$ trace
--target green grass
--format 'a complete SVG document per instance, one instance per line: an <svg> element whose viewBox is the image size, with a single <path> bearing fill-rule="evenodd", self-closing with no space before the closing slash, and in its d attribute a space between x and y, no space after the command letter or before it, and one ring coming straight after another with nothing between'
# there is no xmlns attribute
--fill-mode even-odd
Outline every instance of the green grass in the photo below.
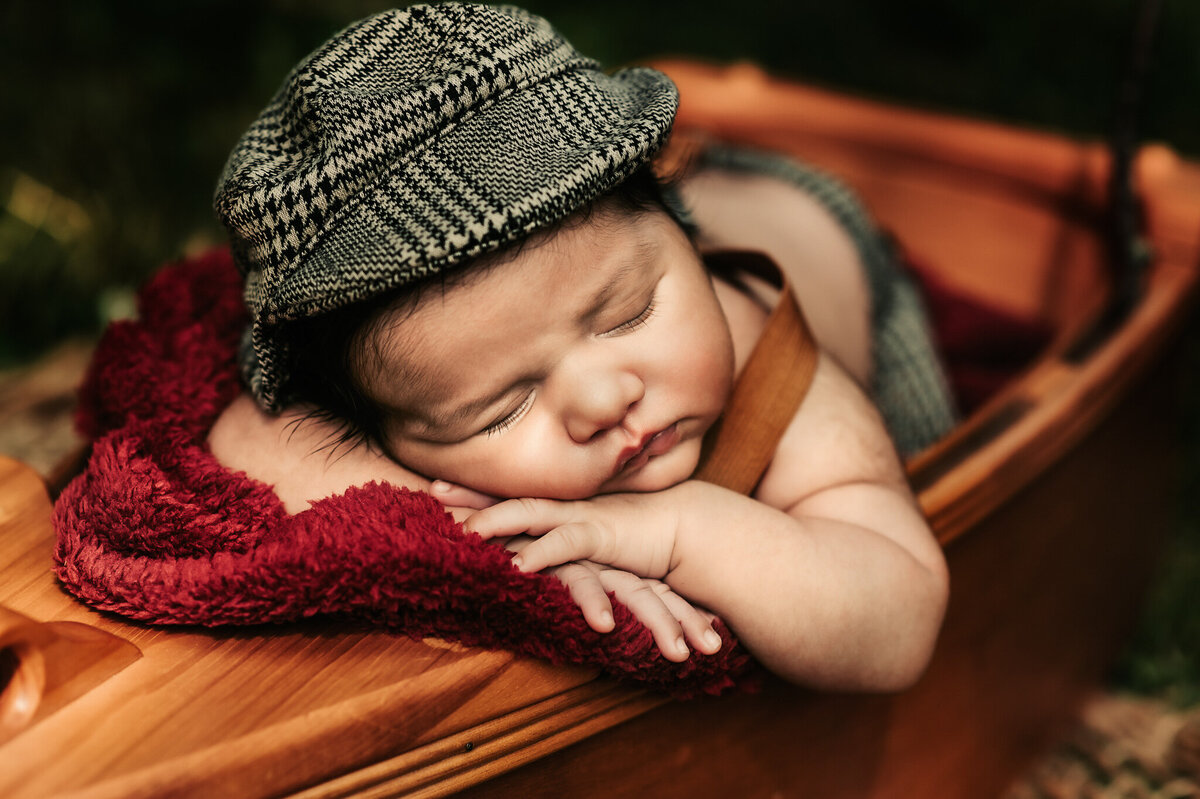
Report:
<svg viewBox="0 0 1200 799"><path fill-rule="evenodd" d="M1190 707L1200 703L1200 617L1196 610L1200 605L1200 532L1192 518L1175 531L1159 576L1154 584L1140 625L1113 676L1114 685L1132 692L1161 698L1179 707Z"/></svg>
<svg viewBox="0 0 1200 799"><path fill-rule="evenodd" d="M1191 333L1185 342L1181 402L1187 411L1181 433L1183 460L1176 519L1156 577L1151 586L1138 628L1113 673L1115 686L1137 693L1161 698L1179 707L1190 707L1200 703L1200 412L1200 329L1193 324Z"/></svg>

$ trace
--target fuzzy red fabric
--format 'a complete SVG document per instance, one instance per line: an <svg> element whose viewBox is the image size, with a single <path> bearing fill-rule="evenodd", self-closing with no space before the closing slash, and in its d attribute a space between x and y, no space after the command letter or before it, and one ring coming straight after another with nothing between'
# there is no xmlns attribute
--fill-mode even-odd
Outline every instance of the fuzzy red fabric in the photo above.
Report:
<svg viewBox="0 0 1200 799"><path fill-rule="evenodd" d="M510 565L508 552L467 533L429 495L374 483L318 502L295 516L286 514L270 487L221 467L204 443L211 425L239 390L234 356L247 319L240 296L241 282L227 251L222 250L165 268L139 293L139 321L113 323L101 341L82 388L78 425L94 443L89 463L55 503L56 573L67 589L92 606L155 624L242 625L295 621L317 616L353 617L416 637L432 636L539 657L555 663L599 667L604 673L686 698L753 683L760 671L724 626L717 626L726 644L718 654L675 663L663 658L645 628L614 599L615 631L604 635L589 629L564 585L551 576L522 574Z"/></svg>

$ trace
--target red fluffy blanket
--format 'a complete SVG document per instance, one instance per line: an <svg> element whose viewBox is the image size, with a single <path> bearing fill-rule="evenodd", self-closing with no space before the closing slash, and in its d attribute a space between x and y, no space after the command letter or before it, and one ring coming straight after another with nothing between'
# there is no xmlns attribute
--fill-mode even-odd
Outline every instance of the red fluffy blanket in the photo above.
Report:
<svg viewBox="0 0 1200 799"><path fill-rule="evenodd" d="M114 323L102 339L82 389L78 425L94 442L88 466L62 493L55 507L56 573L69 592L98 608L156 624L243 625L295 621L317 616L349 617L417 637L436 636L473 645L511 650L557 663L584 665L682 697L717 693L752 680L756 669L746 651L719 625L726 646L714 656L693 655L682 664L663 659L645 628L614 600L615 631L601 635L588 627L564 586L554 577L518 573L505 550L465 533L430 495L373 483L315 503L299 515L287 516L270 487L222 467L206 448L206 432L239 390L234 354L247 320L240 296L240 279L227 252L219 251L163 269L139 294L139 321Z"/></svg>

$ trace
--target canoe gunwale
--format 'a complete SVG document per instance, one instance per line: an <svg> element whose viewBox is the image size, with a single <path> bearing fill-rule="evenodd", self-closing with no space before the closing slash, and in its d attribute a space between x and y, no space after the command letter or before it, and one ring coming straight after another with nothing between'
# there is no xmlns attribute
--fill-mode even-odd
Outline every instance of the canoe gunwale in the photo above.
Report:
<svg viewBox="0 0 1200 799"><path fill-rule="evenodd" d="M970 530L971 526L1007 501L1094 430L1157 361L1168 342L1178 333L1196 303L1199 262L1181 260L1165 233L1146 230L1149 243L1158 256L1149 267L1144 293L1123 323L1078 363L1071 362L1069 340L1057 344L1000 394L935 446L910 461L908 469L923 508L943 546ZM1148 204L1158 199L1149 195Z"/></svg>

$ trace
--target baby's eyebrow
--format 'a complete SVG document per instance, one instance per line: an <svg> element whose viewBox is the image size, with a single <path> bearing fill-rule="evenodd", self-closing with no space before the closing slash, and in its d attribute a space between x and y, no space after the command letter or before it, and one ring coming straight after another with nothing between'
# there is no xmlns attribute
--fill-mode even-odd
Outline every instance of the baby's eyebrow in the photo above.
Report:
<svg viewBox="0 0 1200 799"><path fill-rule="evenodd" d="M589 321L601 312L611 301L613 297L626 281L631 273L637 270L639 266L627 261L601 286L588 303L580 318L581 321Z"/></svg>
<svg viewBox="0 0 1200 799"><path fill-rule="evenodd" d="M645 272L653 258L657 255L659 247L656 241L642 237L638 237L630 256L624 259L617 269L595 294L581 316L581 321L591 320L610 302L613 296L632 275Z"/></svg>
<svg viewBox="0 0 1200 799"><path fill-rule="evenodd" d="M659 250L659 245L655 240L639 236L629 255L625 258L613 273L595 293L580 314L579 321L588 322L603 310L632 276L646 272ZM516 383L502 386L499 390L444 410L433 408L421 415L430 428L435 430L451 428L475 419L480 412L498 402L506 394L512 391Z"/></svg>

